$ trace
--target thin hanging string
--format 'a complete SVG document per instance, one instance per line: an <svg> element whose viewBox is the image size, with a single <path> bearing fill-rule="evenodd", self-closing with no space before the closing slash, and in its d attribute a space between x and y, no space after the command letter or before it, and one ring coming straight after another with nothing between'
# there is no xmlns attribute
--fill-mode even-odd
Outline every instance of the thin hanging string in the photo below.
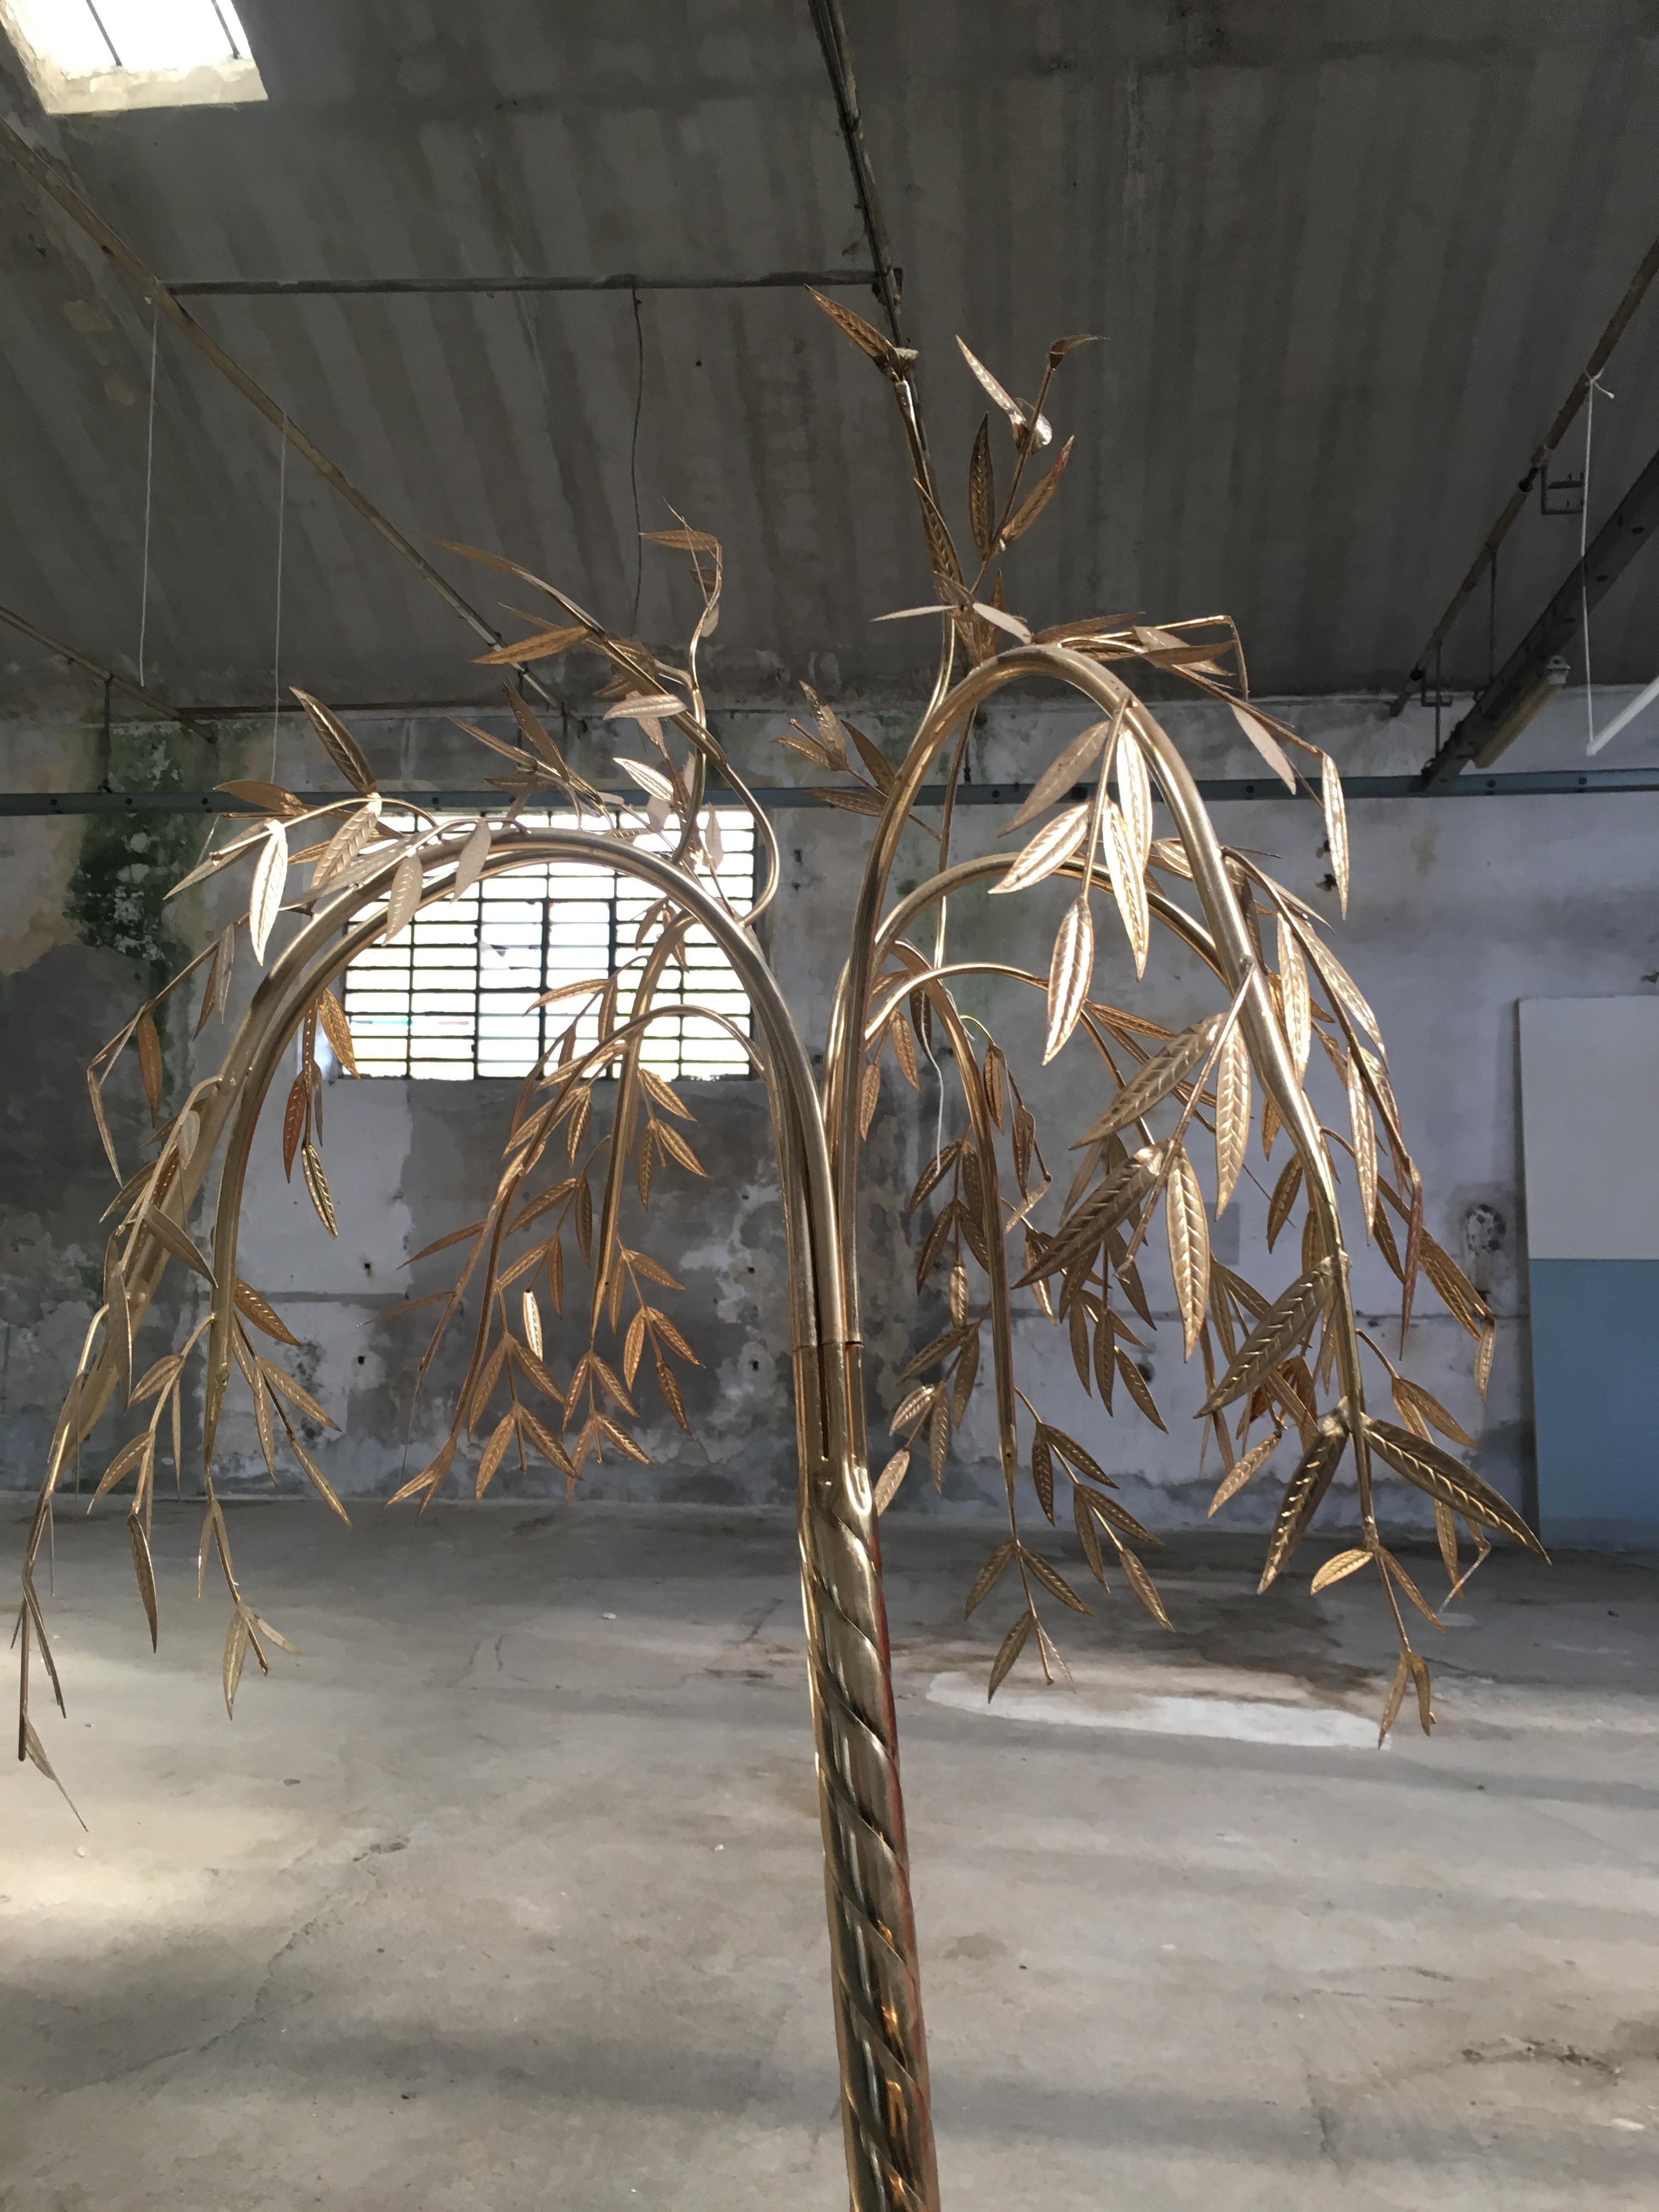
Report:
<svg viewBox="0 0 1659 2212"><path fill-rule="evenodd" d="M1601 381L1598 376L1591 375L1588 387L1581 510L1580 550L1581 620L1584 676L1588 750L1593 753L1596 749L1591 669L1588 576L1586 563L1595 401L1598 391L1609 400L1615 397Z"/></svg>
<svg viewBox="0 0 1659 2212"><path fill-rule="evenodd" d="M158 319L156 307L152 302L152 313L142 562L140 628L137 658L139 684L143 687L146 679L146 644L150 559L154 445L156 394Z"/></svg>
<svg viewBox="0 0 1659 2212"><path fill-rule="evenodd" d="M279 455L279 482L275 601L275 629L273 644L273 707L270 781L274 783L276 777L280 704L281 701L280 662L285 520L285 484L288 444L285 415L283 419Z"/></svg>
<svg viewBox="0 0 1659 2212"><path fill-rule="evenodd" d="M637 462L643 396L644 356L640 295L636 287L630 291L636 342L636 385L630 446L630 477L635 526L635 574L629 635L637 634L642 585L643 541L641 532L641 520Z"/></svg>
<svg viewBox="0 0 1659 2212"><path fill-rule="evenodd" d="M923 1051L933 1070L938 1084L938 1097L937 1102L935 1158L943 1149L943 1115L945 1095L945 1081L942 1072L927 1038L925 1022L920 1034Z"/></svg>

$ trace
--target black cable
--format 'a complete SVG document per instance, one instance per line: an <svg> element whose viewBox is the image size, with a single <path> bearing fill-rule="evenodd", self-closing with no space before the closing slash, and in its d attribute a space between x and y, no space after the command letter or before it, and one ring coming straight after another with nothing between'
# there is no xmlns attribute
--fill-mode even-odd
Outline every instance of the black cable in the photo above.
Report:
<svg viewBox="0 0 1659 2212"><path fill-rule="evenodd" d="M640 293L636 286L630 291L636 340L636 386L631 437L629 465L635 526L635 574L629 633L630 636L637 635L642 584L643 538L637 464L643 392L644 358Z"/></svg>

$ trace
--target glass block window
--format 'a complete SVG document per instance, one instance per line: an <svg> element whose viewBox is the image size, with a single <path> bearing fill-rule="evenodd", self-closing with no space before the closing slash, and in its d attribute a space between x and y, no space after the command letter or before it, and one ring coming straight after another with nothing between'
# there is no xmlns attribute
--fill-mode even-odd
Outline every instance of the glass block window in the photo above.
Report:
<svg viewBox="0 0 1659 2212"><path fill-rule="evenodd" d="M392 944L373 944L354 961L344 979L344 1002L362 1074L451 1080L521 1076L560 1042L574 1018L578 1052L598 1042L598 1017L581 998L537 1009L531 1002L562 984L604 975L636 953L639 925L657 900L648 885L591 866L543 866L486 879L458 901L443 900L421 912ZM732 1034L701 1015L660 1012L647 1034L643 1063L665 1079L747 1074L751 1064ZM694 925L685 944L686 969L671 962L657 988L657 1004L678 998L718 1009L746 1036L751 1034L750 1006L725 957L705 930ZM754 824L742 809L715 809L722 853L717 877L728 903L741 912L752 902L755 880ZM618 1006L625 1018L632 1003L637 963L623 975ZM526 816L526 825L577 826L574 814ZM650 850L672 850L672 827L641 840Z"/></svg>
<svg viewBox="0 0 1659 2212"><path fill-rule="evenodd" d="M0 0L0 26L9 33L44 107L50 112L92 112L264 100L266 93L232 0Z"/></svg>

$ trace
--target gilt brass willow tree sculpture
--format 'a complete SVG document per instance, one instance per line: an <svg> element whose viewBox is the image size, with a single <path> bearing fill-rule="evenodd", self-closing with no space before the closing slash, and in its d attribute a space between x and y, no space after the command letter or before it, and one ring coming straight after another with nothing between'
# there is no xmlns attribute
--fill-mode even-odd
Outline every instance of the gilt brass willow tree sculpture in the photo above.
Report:
<svg viewBox="0 0 1659 2212"><path fill-rule="evenodd" d="M52 1773L27 1704L37 1656L62 1705L36 1579L56 1487L115 1397L144 1409L143 1425L105 1467L100 1498L130 1478L132 1557L153 1641L158 1620L149 1543L158 1448L165 1416L177 1458L187 1362L205 1344L202 1569L216 1561L230 1597L223 1667L228 1706L250 1654L286 1644L242 1591L214 1480L215 1437L234 1377L250 1398L273 1478L282 1441L335 1510L343 1511L295 1420L328 1415L256 1339L298 1341L237 1271L249 1149L273 1076L297 1036L301 1066L286 1103L282 1145L326 1227L336 1228L319 1144L319 1031L349 1073L352 1035L331 987L357 954L483 878L545 864L588 862L641 880L656 895L635 950L610 973L557 994L571 1018L520 1088L498 1184L481 1221L430 1249L465 1241L459 1275L442 1300L424 1375L441 1341L462 1323L471 1354L445 1442L398 1494L426 1504L482 1432L473 1483L481 1496L508 1451L539 1455L574 1486L605 1451L645 1456L625 1425L648 1365L670 1413L686 1419L674 1364L696 1356L659 1300L677 1285L627 1221L659 1171L700 1173L683 1101L642 1062L653 1021L699 1009L661 991L700 924L730 959L755 1018L746 1043L769 1092L788 1247L799 1455L799 1521L850 2201L856 2209L933 2208L939 2203L876 1522L921 1449L937 1477L980 1373L987 1339L1009 1524L968 1595L968 1607L1017 1593L989 1692L1029 1649L1047 1677L1058 1652L1039 1609L1087 1607L1020 1517L1023 1460L1038 1510L1055 1522L1058 1474L1090 1571L1103 1587L1115 1560L1159 1620L1164 1608L1136 1547L1156 1540L1113 1498L1111 1476L1016 1387L1012 1294L1024 1287L1068 1333L1085 1388L1160 1419L1129 1349L1152 1313L1139 1273L1158 1209L1186 1356L1200 1353L1223 1472L1217 1504L1248 1483L1294 1432L1262 1588L1279 1573L1351 1455L1360 1540L1316 1578L1316 1589L1368 1565L1376 1574L1401 1653L1382 1717L1384 1735L1413 1692L1423 1727L1431 1724L1428 1667L1413 1648L1401 1597L1430 1609L1378 1529L1374 1480L1379 1462L1428 1494L1454 1589L1460 1569L1459 1523L1484 1558L1488 1529L1533 1547L1528 1528L1486 1485L1431 1438L1469 1441L1356 1325L1338 1180L1400 1280L1403 1337L1420 1274L1475 1340L1484 1391L1494 1322L1474 1288L1425 1230L1420 1182L1406 1146L1375 1017L1330 948L1317 912L1223 845L1173 741L1126 678L1139 666L1169 671L1228 707L1273 769L1294 790L1293 753L1310 762L1345 907L1348 848L1339 774L1329 757L1248 704L1243 653L1222 617L1127 626L1120 618L1071 621L1035 634L1004 606L1000 557L1037 520L1060 484L1069 443L1037 473L1051 382L1076 339L1051 348L1036 401L1012 398L969 352L967 366L1007 420L1012 477L1000 498L983 422L967 477L973 562L963 561L945 518L915 400L909 353L829 299L817 302L886 376L898 401L937 599L943 647L934 688L901 764L814 699L787 742L834 778L818 795L869 817L872 833L823 1058L822 1088L753 927L778 878L776 841L710 727L698 674L699 645L715 628L721 553L691 528L654 534L688 557L702 606L682 668L613 635L561 592L493 556L557 610L556 623L488 657L504 667L580 650L607 664L608 718L631 722L646 757L621 763L648 806L595 788L570 767L516 689L508 690L522 744L473 734L506 755L500 813L473 826L383 808L366 760L324 705L304 698L318 737L351 790L310 809L270 785L233 787L258 810L178 887L246 859L252 866L246 930L260 982L216 1072L161 1118L167 1081L152 999L89 1071L104 1146L122 1181L100 1094L131 1045L155 1116L156 1155L120 1187L104 1266L104 1300L59 1416L22 1569L21 1753ZM864 1409L855 1247L860 1149L878 1103L884 1053L915 1080L917 1040L942 1039L961 1085L967 1124L921 1176L912 1209L932 1201L917 1279L948 1281L949 1328L916 1354L890 1422L902 1442L872 1480ZM952 860L952 805L975 709L1024 678L1068 685L1097 717L1042 773L1013 827L1038 825L1013 854ZM1047 1164L1014 1072L984 1024L959 1008L957 985L993 975L1044 993L1047 1060L1080 1037L1097 1060L1101 1109L1065 1194ZM1096 902L1114 905L1141 974L1155 921L1214 973L1219 1009L1179 1035L1091 997ZM1260 1144L1288 1139L1270 1202L1270 1241L1301 1211L1300 1264L1288 1288L1270 1297L1211 1258L1208 1212L1220 1214L1244 1170L1258 1085ZM946 905L966 893L1013 894L1048 876L1075 884L1046 975L949 955ZM732 911L716 883L712 771L753 818L759 886L748 912ZM166 1269L202 1279L201 1315L179 1346L141 1369L134 1343ZM205 965L200 1026L227 1006L240 919L169 985ZM931 872L910 895L888 903L901 836L912 824L938 848ZM1310 1065L1328 1062L1346 1133L1323 1126L1307 1085ZM566 1321L566 1236L592 1272L580 1321ZM1366 1411L1362 1346L1387 1374L1397 1422ZM914 823L921 786L944 760L938 831ZM190 1228L198 1198L219 1164L206 1252ZM1200 1131L1214 1150L1214 1198L1207 1206L1194 1164ZM551 799L577 827L543 827L521 817ZM575 1016L585 1011L598 1042L579 1050ZM1153 836L1154 793L1174 833Z"/></svg>

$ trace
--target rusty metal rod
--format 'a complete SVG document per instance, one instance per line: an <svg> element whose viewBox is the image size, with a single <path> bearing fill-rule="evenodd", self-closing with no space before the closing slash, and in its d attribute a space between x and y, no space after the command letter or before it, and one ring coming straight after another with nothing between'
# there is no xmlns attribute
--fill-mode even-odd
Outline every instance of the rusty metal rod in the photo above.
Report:
<svg viewBox="0 0 1659 2212"><path fill-rule="evenodd" d="M813 289L880 289L880 271L861 268L826 270L781 270L740 276L650 276L623 272L586 277L505 274L475 276L406 276L386 277L222 278L172 281L167 287L174 297L243 297L460 296L521 294L538 295Z"/></svg>
<svg viewBox="0 0 1659 2212"><path fill-rule="evenodd" d="M864 136L850 48L840 0L809 0L809 8L836 104L838 120L852 174L861 218L875 268L876 287L890 335L896 343L902 344L900 278L891 258L872 167Z"/></svg>

